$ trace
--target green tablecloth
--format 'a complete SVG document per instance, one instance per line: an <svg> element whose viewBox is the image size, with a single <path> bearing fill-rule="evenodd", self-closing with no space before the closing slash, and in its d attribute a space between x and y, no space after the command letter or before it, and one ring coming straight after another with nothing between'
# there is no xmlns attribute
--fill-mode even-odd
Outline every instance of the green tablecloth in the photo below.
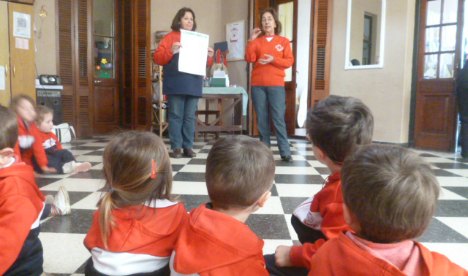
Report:
<svg viewBox="0 0 468 276"><path fill-rule="evenodd" d="M248 95L244 88L240 87L203 87L203 94L242 94L242 112L243 116L247 116L248 96Z"/></svg>

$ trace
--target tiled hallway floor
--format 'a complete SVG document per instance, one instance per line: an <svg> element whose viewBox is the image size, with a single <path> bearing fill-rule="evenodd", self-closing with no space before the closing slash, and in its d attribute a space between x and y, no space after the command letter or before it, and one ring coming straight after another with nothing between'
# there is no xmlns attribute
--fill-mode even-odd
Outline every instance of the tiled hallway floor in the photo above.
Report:
<svg viewBox="0 0 468 276"><path fill-rule="evenodd" d="M73 211L70 216L53 218L43 222L40 236L44 249L44 269L46 273L67 275L83 273L85 261L89 258L89 254L83 245L83 240L91 222L93 212L100 195L99 191L104 184L101 172L103 150L109 139L108 137L97 137L93 139L79 140L64 146L72 150L79 161L89 161L94 165L89 172L72 175L52 176L42 176L36 180L44 194L54 194L62 183L69 192ZM289 222L293 209L301 202L321 189L324 180L329 173L327 168L315 160L310 144L303 140L290 140L294 162L288 163L277 161L275 184L272 191L272 196L265 207L250 217L247 223L265 242L264 253L271 253L280 244L290 245L297 238ZM468 269L468 160L457 159L455 154L445 153L421 152L422 156L432 164L442 187L442 193L436 214L429 228L419 240L431 249L445 254L453 261ZM195 151L199 153L196 158L172 159L174 177L173 194L180 195L179 199L185 203L188 210L208 200L204 179L205 163L207 155L214 140L195 142ZM273 147L276 160L280 160L277 148Z"/></svg>

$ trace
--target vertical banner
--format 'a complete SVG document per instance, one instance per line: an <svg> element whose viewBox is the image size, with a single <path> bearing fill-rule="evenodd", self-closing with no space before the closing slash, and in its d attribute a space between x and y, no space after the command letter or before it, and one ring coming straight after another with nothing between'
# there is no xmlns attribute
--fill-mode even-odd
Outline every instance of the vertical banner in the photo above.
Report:
<svg viewBox="0 0 468 276"><path fill-rule="evenodd" d="M228 61L244 60L245 50L245 26L244 21L237 21L239 22L228 23L226 26L226 40L228 43L228 49L229 51L227 57Z"/></svg>

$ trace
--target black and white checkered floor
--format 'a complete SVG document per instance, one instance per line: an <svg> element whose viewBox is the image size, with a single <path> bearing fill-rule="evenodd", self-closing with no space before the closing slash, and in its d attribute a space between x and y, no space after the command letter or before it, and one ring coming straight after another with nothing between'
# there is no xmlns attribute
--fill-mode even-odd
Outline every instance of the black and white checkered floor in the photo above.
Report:
<svg viewBox="0 0 468 276"><path fill-rule="evenodd" d="M73 211L69 216L51 218L43 223L40 236L44 249L44 269L47 274L58 275L81 275L84 270L83 265L90 255L83 245L83 240L91 223L92 215L104 184L101 172L103 150L110 137L95 137L94 139L78 140L64 146L72 151L79 161L89 161L94 165L89 172L70 175L59 175L39 176L37 182L44 194L54 194L60 185L64 185L69 192ZM265 207L250 217L247 223L265 242L264 253L272 253L278 244L291 245L297 238L290 224L291 213L296 206L306 198L320 190L329 171L314 158L311 145L303 140L290 140L294 162L288 163L277 161L275 184L272 191L272 196ZM436 215L427 231L419 240L431 249L447 255L451 260L468 269L468 160L459 159L452 153L421 152L422 156L432 164L442 187L442 193ZM196 158L172 159L174 177L173 194L180 195L179 199L185 202L188 211L208 200L204 179L205 163L209 151L214 141L197 141L193 149L198 153ZM280 160L277 147L272 147L276 159Z"/></svg>

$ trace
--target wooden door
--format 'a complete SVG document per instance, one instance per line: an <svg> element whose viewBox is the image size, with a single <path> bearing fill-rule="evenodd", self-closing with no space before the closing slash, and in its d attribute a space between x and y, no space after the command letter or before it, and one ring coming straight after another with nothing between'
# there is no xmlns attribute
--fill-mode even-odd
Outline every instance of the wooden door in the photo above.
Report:
<svg viewBox="0 0 468 276"><path fill-rule="evenodd" d="M76 128L79 136L89 137L93 135L93 117L94 113L93 106L93 100L91 91L92 87L92 71L94 67L90 62L92 54L91 48L92 34L91 14L92 10L92 4L91 0L74 0L70 2L75 6L72 7L73 17L72 25L74 34L73 58L75 62L73 71L74 75L74 90L75 106ZM63 64L66 68L70 68L67 64Z"/></svg>
<svg viewBox="0 0 468 276"><path fill-rule="evenodd" d="M449 151L453 149L455 145L456 119L455 90L455 77L456 67L459 62L460 32L461 14L463 0L422 0L419 51L418 60L418 76L416 95L415 126L415 147L426 149Z"/></svg>
<svg viewBox="0 0 468 276"><path fill-rule="evenodd" d="M0 87L0 104L4 106L8 106L10 102L11 98L10 83L10 77L9 70L10 66L9 45L9 39L0 39L0 75L0 79L3 81L4 87ZM0 1L0 38L9 38L8 21L8 3L4 1Z"/></svg>
<svg viewBox="0 0 468 276"><path fill-rule="evenodd" d="M311 28L310 59L310 68L309 72L310 76L308 100L309 98L308 108L313 108L317 103L319 101L329 96L330 82L331 46L332 12L333 0L314 0L311 11Z"/></svg>
<svg viewBox="0 0 468 276"><path fill-rule="evenodd" d="M150 130L152 125L152 93L151 70L151 56L150 27L151 17L150 13L151 7L151 0L134 0L132 3L132 8L133 26L132 30L133 42L133 47L132 51L133 61L132 71L133 77L133 112L132 128L135 129Z"/></svg>
<svg viewBox="0 0 468 276"><path fill-rule="evenodd" d="M29 5L13 3L8 4L9 23L10 65L10 70L11 92L12 96L23 94L27 95L36 100L35 81L36 76L35 67L35 53L33 25L34 20L33 15L33 6Z"/></svg>
<svg viewBox="0 0 468 276"><path fill-rule="evenodd" d="M93 67L92 69L92 92L94 116L93 126L95 134L102 134L110 132L118 128L120 123L119 97L118 58L118 38L116 30L117 25L117 12L115 0L93 0L92 21L93 30L92 47L93 54L91 63Z"/></svg>
<svg viewBox="0 0 468 276"><path fill-rule="evenodd" d="M59 57L57 60L57 70L60 77L63 88L61 96L63 113L63 121L73 125L80 135L80 128L77 124L75 107L74 78L76 62L73 57L74 47L73 36L74 38L74 28L72 28L72 0L61 0L57 2L57 19L60 18L57 22L58 41L57 56Z"/></svg>
<svg viewBox="0 0 468 276"><path fill-rule="evenodd" d="M121 123L123 128L132 128L132 109L133 103L132 82L133 84L132 75L132 65L133 67L132 58L132 47L133 49L132 36L133 25L132 18L132 1L119 0L119 16L120 48L119 46L120 52L119 54L120 58L120 86L121 92L120 96L121 116Z"/></svg>
<svg viewBox="0 0 468 276"><path fill-rule="evenodd" d="M278 12L280 20L282 24L282 31L281 35L289 39L291 48L292 49L295 60L297 60L296 48L297 42L297 10L298 4L297 0L276 0L273 5ZM296 61L292 66L286 70L285 86L286 96L286 110L285 119L288 135L294 135L296 127L296 86L297 88L296 79Z"/></svg>

